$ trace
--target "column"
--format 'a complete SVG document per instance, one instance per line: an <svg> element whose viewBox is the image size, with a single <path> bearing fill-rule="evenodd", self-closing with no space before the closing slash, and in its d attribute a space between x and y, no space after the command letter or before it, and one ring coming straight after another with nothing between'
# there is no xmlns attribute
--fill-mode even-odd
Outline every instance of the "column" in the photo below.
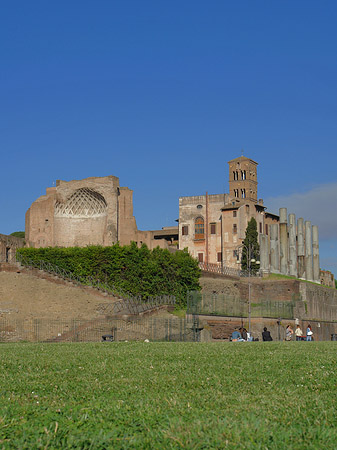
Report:
<svg viewBox="0 0 337 450"><path fill-rule="evenodd" d="M312 231L311 222L309 221L305 221L305 279L311 281L313 281L313 269L312 250Z"/></svg>
<svg viewBox="0 0 337 450"><path fill-rule="evenodd" d="M299 218L297 222L297 226L298 248L297 250L298 254L298 277L301 278L305 278L305 255L304 234L305 236L304 227L304 222L303 218Z"/></svg>
<svg viewBox="0 0 337 450"><path fill-rule="evenodd" d="M280 232L280 273L286 275L288 275L288 240L287 217L287 209L285 208L280 208L279 212L280 218L280 222L279 226Z"/></svg>
<svg viewBox="0 0 337 450"><path fill-rule="evenodd" d="M272 224L270 230L270 247L271 261L271 265L270 269L271 273L279 273L280 269L279 252L279 225L277 224Z"/></svg>
<svg viewBox="0 0 337 450"><path fill-rule="evenodd" d="M289 223L288 227L289 237L289 275L292 276L296 277L298 276L297 265L297 254L296 231L296 219L295 214L289 214Z"/></svg>
<svg viewBox="0 0 337 450"><path fill-rule="evenodd" d="M313 277L314 281L319 282L320 282L320 272L319 251L319 241L318 230L318 226L314 225L312 228L312 233L313 253Z"/></svg>
<svg viewBox="0 0 337 450"><path fill-rule="evenodd" d="M271 272L270 271L269 252L268 237L264 234L260 234L259 240L260 250L260 269L262 273L262 274Z"/></svg>

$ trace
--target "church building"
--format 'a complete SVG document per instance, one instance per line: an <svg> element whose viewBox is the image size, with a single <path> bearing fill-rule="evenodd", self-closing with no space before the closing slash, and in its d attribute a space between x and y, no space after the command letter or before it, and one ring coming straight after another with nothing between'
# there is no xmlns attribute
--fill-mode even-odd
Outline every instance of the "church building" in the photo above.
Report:
<svg viewBox="0 0 337 450"><path fill-rule="evenodd" d="M179 249L187 248L192 256L198 259L201 264L215 264L222 267L240 269L240 254L248 223L253 216L257 223L257 229L259 237L261 272L266 273L279 273L296 276L315 281L319 280L318 236L317 227L311 227L311 223L298 218L298 226L294 225L295 217L292 213L288 218L286 208L280 208L281 222L280 216L267 211L262 199L258 199L258 190L257 167L258 163L247 157L242 156L229 161L229 193L183 197L179 198Z"/></svg>

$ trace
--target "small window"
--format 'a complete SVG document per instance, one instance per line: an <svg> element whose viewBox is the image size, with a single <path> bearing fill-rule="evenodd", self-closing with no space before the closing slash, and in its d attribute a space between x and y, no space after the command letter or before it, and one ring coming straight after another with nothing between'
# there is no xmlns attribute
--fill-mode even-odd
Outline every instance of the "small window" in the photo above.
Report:
<svg viewBox="0 0 337 450"><path fill-rule="evenodd" d="M234 218L237 217L237 211L233 211L233 216Z"/></svg>
<svg viewBox="0 0 337 450"><path fill-rule="evenodd" d="M238 189L234 189L234 195L237 199L239 196L239 190Z"/></svg>
<svg viewBox="0 0 337 450"><path fill-rule="evenodd" d="M198 253L198 261L202 263L203 261L203 253Z"/></svg>
<svg viewBox="0 0 337 450"><path fill-rule="evenodd" d="M218 252L217 255L217 262L222 262L222 252Z"/></svg>
<svg viewBox="0 0 337 450"><path fill-rule="evenodd" d="M211 223L210 226L210 234L216 234L216 223Z"/></svg>
<svg viewBox="0 0 337 450"><path fill-rule="evenodd" d="M200 204L198 204L197 207L197 209L201 209L204 207Z"/></svg>
<svg viewBox="0 0 337 450"><path fill-rule="evenodd" d="M246 190L245 189L241 189L241 196L243 199L246 198Z"/></svg>
<svg viewBox="0 0 337 450"><path fill-rule="evenodd" d="M233 224L233 234L236 234L237 232L237 224Z"/></svg>
<svg viewBox="0 0 337 450"><path fill-rule="evenodd" d="M188 226L182 226L182 235L184 236L188 235Z"/></svg>
<svg viewBox="0 0 337 450"><path fill-rule="evenodd" d="M238 259L238 250L234 250L233 253L233 257L237 259Z"/></svg>
<svg viewBox="0 0 337 450"><path fill-rule="evenodd" d="M246 212L248 215L250 210L249 205L246 205Z"/></svg>
<svg viewBox="0 0 337 450"><path fill-rule="evenodd" d="M260 221L259 226L260 233L262 233L262 224Z"/></svg>
<svg viewBox="0 0 337 450"><path fill-rule="evenodd" d="M265 234L268 235L269 233L269 228L267 224L265 226Z"/></svg>

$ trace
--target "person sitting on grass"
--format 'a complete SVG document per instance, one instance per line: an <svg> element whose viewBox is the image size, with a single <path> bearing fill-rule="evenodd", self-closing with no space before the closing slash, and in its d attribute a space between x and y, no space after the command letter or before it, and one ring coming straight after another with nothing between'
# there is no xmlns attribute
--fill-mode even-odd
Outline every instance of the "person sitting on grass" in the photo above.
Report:
<svg viewBox="0 0 337 450"><path fill-rule="evenodd" d="M246 328L241 328L240 331L243 339L246 341L248 340L248 337Z"/></svg>
<svg viewBox="0 0 337 450"><path fill-rule="evenodd" d="M236 327L234 331L232 332L231 339L232 342L241 342L245 340L243 339L241 334L237 327Z"/></svg>
<svg viewBox="0 0 337 450"><path fill-rule="evenodd" d="M264 331L262 333L262 337L263 341L271 341L273 340L271 336L270 331L267 330L267 327L264 327Z"/></svg>

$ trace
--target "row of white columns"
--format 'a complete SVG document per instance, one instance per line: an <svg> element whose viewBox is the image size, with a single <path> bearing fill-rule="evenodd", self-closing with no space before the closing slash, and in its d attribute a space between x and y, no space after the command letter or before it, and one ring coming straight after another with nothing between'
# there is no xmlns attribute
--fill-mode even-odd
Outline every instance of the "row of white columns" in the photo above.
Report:
<svg viewBox="0 0 337 450"><path fill-rule="evenodd" d="M280 208L279 213L280 219L278 224L272 224L270 230L270 241L266 235L260 235L260 254L261 270L265 272L279 273L317 282L321 281L320 280L319 249L318 228L316 225L312 226L310 221L304 221L303 218L299 218L296 225L296 215L290 213L288 217L286 208Z"/></svg>

